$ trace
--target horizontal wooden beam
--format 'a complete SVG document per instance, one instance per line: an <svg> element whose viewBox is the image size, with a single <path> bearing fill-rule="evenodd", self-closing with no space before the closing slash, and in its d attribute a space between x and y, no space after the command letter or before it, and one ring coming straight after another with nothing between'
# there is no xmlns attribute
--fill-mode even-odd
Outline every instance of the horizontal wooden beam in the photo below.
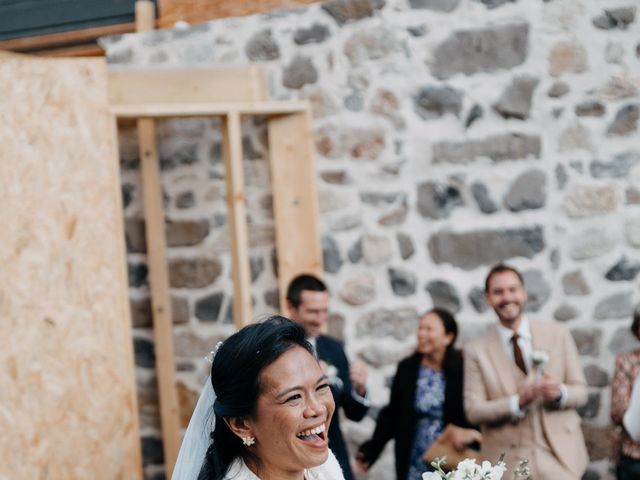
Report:
<svg viewBox="0 0 640 480"><path fill-rule="evenodd" d="M181 103L169 104L129 105L112 105L111 109L113 114L119 118L152 118L187 117L226 116L230 114L249 115L274 115L304 112L310 108L308 101L265 101L263 102L250 102L182 104Z"/></svg>

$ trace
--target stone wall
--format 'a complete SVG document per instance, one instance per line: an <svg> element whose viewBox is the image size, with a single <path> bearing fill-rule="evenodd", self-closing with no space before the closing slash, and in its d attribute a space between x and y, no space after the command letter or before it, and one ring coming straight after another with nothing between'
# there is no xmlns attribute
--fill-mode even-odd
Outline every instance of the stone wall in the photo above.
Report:
<svg viewBox="0 0 640 480"><path fill-rule="evenodd" d="M640 28L634 1L558 0L340 0L261 15L223 20L186 28L104 39L109 61L115 67L237 66L256 61L267 70L272 99L306 98L313 104L325 277L332 291L331 332L345 340L349 356L365 360L371 367L371 397L377 406L384 404L396 362L411 350L418 312L436 305L454 310L462 326L461 343L495 319L483 302L482 285L489 265L505 259L525 272L531 316L564 322L575 337L590 386L589 404L581 409L592 462L589 478L605 477L610 449L609 384L615 354L639 345L628 333L633 306L637 302L640 265L640 148L637 129L640 103ZM204 355L233 328L230 316L230 264L219 128L212 119L161 122L158 135L165 200L181 402L185 423L207 371ZM146 470L149 479L160 475L161 455L141 211L135 130L130 123L121 125L121 148L130 278ZM246 124L245 149L255 313L265 314L277 311L273 223L264 121L255 119ZM347 422L345 429L353 444L367 438L375 423L370 417L358 424ZM392 460L388 455L373 468L369 478L388 478Z"/></svg>

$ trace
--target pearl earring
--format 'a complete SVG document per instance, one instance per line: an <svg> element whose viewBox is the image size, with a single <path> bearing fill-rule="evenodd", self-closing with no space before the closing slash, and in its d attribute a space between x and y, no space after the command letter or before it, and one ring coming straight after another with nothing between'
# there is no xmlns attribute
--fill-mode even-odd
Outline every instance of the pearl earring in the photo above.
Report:
<svg viewBox="0 0 640 480"><path fill-rule="evenodd" d="M255 438L250 436L246 436L248 437L242 437L242 441L245 446L252 446L255 442Z"/></svg>

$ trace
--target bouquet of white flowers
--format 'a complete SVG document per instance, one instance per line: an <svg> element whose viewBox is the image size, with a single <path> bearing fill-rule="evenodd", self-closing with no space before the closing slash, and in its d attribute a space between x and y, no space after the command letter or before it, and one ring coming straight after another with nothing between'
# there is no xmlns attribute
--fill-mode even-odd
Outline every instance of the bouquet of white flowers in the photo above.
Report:
<svg viewBox="0 0 640 480"><path fill-rule="evenodd" d="M434 472L425 472L422 476L422 480L501 480L506 470L506 465L503 460L504 456L503 454L495 465L487 461L483 461L479 466L474 459L466 459L460 462L455 470L446 472L441 468L446 462L446 457L437 459L431 464L435 470ZM521 479L528 480L532 480L530 474L527 460L522 460L514 473L514 480Z"/></svg>

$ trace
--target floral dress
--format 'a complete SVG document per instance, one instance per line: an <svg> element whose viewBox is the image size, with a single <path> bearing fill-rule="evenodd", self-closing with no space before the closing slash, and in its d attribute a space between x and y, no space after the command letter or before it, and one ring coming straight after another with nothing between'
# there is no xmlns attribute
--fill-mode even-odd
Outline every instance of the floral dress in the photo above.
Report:
<svg viewBox="0 0 640 480"><path fill-rule="evenodd" d="M422 473L433 469L422 460L422 455L428 448L440 435L444 429L443 420L443 408L445 397L445 378L443 372L421 365L418 374L414 407L416 412L417 424L410 460L410 465L407 480L421 480Z"/></svg>

